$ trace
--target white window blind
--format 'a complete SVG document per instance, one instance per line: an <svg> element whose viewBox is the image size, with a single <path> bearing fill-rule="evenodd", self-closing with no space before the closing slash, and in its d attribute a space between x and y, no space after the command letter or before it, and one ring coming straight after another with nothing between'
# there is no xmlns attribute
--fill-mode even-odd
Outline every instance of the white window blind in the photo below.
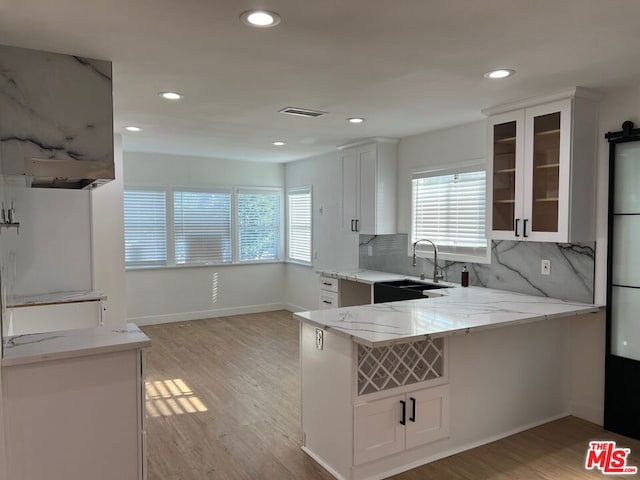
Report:
<svg viewBox="0 0 640 480"><path fill-rule="evenodd" d="M238 261L272 261L280 259L281 229L281 192L274 192L244 191L240 190L236 193L237 203L238 245Z"/></svg>
<svg viewBox="0 0 640 480"><path fill-rule="evenodd" d="M486 172L482 171L470 171L443 175L439 173L431 174L417 174L413 176L412 185L413 212L412 225L412 242L422 238L433 240L441 251L456 254L481 256L486 254L487 242L485 232L485 220Z"/></svg>
<svg viewBox="0 0 640 480"><path fill-rule="evenodd" d="M164 191L139 190L125 190L124 195L124 226L125 248L125 266L134 267L166 265L167 261L166 205L166 195Z"/></svg>
<svg viewBox="0 0 640 480"><path fill-rule="evenodd" d="M293 261L311 264L312 236L312 197L310 189L301 189L288 192L288 258Z"/></svg>
<svg viewBox="0 0 640 480"><path fill-rule="evenodd" d="M213 264L228 263L232 261L231 238L231 192L173 191L174 242L175 265L202 264Z"/></svg>

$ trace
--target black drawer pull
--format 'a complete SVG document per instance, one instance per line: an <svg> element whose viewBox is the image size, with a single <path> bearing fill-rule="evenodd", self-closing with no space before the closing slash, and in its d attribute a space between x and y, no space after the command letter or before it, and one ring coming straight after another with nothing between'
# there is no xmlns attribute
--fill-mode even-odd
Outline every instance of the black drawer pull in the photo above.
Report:
<svg viewBox="0 0 640 480"><path fill-rule="evenodd" d="M405 424L406 426L406 403L404 400L400 400L400 402L402 405L402 417L400 421L400 424L404 426Z"/></svg>
<svg viewBox="0 0 640 480"><path fill-rule="evenodd" d="M332 283L322 282L324 284L322 285L331 286L333 285Z"/></svg>
<svg viewBox="0 0 640 480"><path fill-rule="evenodd" d="M332 302L331 301L323 300L323 303L328 304L330 304L331 306Z"/></svg>
<svg viewBox="0 0 640 480"><path fill-rule="evenodd" d="M416 400L414 397L410 397L410 399L412 406L412 410L411 415L409 419L410 421L415 422L416 420Z"/></svg>

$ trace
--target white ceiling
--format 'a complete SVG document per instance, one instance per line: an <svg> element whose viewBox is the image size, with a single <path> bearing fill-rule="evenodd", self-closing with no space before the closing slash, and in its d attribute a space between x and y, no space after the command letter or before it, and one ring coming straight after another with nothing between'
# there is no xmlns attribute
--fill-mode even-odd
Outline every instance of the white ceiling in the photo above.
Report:
<svg viewBox="0 0 640 480"><path fill-rule="evenodd" d="M115 130L124 133L125 149L274 162L289 161L334 150L335 146L359 138L378 136L400 137L481 119L480 109L514 99L552 92L572 86L611 88L640 83L640 1L634 0L105 0L0 0L0 43L112 60L114 73ZM239 13L251 8L265 8L280 13L283 23L272 29L253 29L239 22ZM287 105L330 112L318 119L296 118L277 113ZM503 80L486 80L482 74L496 66L517 69L516 76ZM186 94L182 102L165 102L156 94L169 89ZM366 116L367 123L357 126L344 122L350 116ZM140 125L145 131L135 134L123 132L124 125ZM273 140L286 140L286 147L271 146Z"/></svg>

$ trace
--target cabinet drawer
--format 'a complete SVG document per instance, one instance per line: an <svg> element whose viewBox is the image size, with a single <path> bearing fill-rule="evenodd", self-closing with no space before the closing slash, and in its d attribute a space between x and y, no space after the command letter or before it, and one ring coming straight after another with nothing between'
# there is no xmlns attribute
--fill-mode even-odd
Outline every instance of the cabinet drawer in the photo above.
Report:
<svg viewBox="0 0 640 480"><path fill-rule="evenodd" d="M320 297L320 309L327 309L338 308L338 292L333 292L321 290Z"/></svg>
<svg viewBox="0 0 640 480"><path fill-rule="evenodd" d="M338 293L338 279L324 276L320 276L320 289L325 290Z"/></svg>

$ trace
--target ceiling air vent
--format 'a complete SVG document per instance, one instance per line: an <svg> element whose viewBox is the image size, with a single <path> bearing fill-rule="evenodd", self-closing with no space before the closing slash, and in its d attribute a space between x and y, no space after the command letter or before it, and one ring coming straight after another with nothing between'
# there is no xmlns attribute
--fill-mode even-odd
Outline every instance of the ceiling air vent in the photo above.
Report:
<svg viewBox="0 0 640 480"><path fill-rule="evenodd" d="M279 113L298 116L311 118L315 118L323 115L327 113L327 112L318 111L300 108L292 107L287 107L279 111Z"/></svg>

